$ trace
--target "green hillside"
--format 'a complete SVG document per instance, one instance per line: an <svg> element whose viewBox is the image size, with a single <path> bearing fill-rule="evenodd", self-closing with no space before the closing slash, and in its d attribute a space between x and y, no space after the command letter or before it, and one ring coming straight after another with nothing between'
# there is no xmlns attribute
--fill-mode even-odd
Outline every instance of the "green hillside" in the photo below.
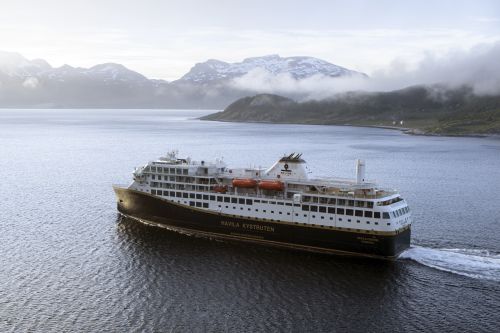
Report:
<svg viewBox="0 0 500 333"><path fill-rule="evenodd" d="M455 135L477 135L500 134L500 96L479 96L474 94L470 88L466 87L451 90L438 86L428 87L418 86L390 92L376 93L353 92L338 95L333 99L298 103L290 99L275 95L265 94L242 98L229 105L224 111L203 117L208 120L247 122L295 123L300 124L348 125L373 126L395 126L413 129L417 132L428 134Z"/></svg>

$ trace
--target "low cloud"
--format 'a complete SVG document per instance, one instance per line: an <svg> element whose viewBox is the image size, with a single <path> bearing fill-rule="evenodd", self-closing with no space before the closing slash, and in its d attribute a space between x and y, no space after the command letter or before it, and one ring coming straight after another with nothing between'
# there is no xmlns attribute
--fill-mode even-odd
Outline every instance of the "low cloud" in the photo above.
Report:
<svg viewBox="0 0 500 333"><path fill-rule="evenodd" d="M500 42L492 44L484 44L476 46L467 51L450 51L443 55L426 54L420 62L413 66L401 60L395 60L386 69L374 72L367 78L358 76L335 78L317 75L298 81L287 74L274 75L262 69L256 69L239 78L234 79L231 84L234 88L256 92L264 92L288 95L300 96L305 99L319 99L331 97L338 93L349 91L390 91L414 85L423 85L442 84L451 88L467 85L471 86L476 94L500 94Z"/></svg>
<svg viewBox="0 0 500 333"><path fill-rule="evenodd" d="M36 78L34 77L30 77L26 79L25 79L23 83L22 82L23 87L30 89L34 89L38 86L39 82L40 81Z"/></svg>

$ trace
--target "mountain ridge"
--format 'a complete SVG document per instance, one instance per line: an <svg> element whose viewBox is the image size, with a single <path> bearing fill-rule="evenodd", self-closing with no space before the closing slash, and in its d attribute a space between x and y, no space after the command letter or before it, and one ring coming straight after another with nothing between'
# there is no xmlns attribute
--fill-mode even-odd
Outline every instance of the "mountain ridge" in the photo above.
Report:
<svg viewBox="0 0 500 333"><path fill-rule="evenodd" d="M171 82L149 78L120 64L114 63L98 64L89 68L75 67L66 64L59 67L53 67L43 59L28 60L19 53L11 52L0 52L0 107L87 108L206 108L221 109L237 99L253 93L246 88L234 85L233 80L243 77L250 72L257 70L267 71L271 75L289 75L292 79L297 81L316 75L335 77L350 75L367 76L362 73L356 72L314 57L293 57L283 58L278 55L248 58L238 63L229 63L214 59L194 65L189 72L179 79Z"/></svg>

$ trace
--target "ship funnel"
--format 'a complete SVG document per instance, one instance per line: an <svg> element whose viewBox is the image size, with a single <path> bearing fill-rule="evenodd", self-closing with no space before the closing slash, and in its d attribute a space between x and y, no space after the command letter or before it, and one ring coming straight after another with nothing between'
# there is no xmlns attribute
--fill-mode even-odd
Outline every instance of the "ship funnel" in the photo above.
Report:
<svg viewBox="0 0 500 333"><path fill-rule="evenodd" d="M357 159L356 169L357 179L357 183L360 184L365 182L365 161L360 159Z"/></svg>

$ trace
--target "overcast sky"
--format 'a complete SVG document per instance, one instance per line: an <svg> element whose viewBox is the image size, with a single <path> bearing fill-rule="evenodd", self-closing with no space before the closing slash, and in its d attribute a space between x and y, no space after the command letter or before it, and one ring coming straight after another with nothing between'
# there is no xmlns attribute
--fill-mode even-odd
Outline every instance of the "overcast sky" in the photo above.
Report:
<svg viewBox="0 0 500 333"><path fill-rule="evenodd" d="M0 50L18 52L30 59L43 58L56 67L65 64L86 67L105 62L118 62L151 78L176 79L185 73L196 63L212 58L230 62L240 61L247 57L274 54L285 56L304 55L317 57L345 67L370 74L400 61L410 65L430 54L437 56L455 50L465 51L476 45L492 43L500 40L500 1L469 1L383 0L363 1L359 0L337 1L253 0L249 1L223 0L197 1L142 0L138 1L116 0L0 0Z"/></svg>

